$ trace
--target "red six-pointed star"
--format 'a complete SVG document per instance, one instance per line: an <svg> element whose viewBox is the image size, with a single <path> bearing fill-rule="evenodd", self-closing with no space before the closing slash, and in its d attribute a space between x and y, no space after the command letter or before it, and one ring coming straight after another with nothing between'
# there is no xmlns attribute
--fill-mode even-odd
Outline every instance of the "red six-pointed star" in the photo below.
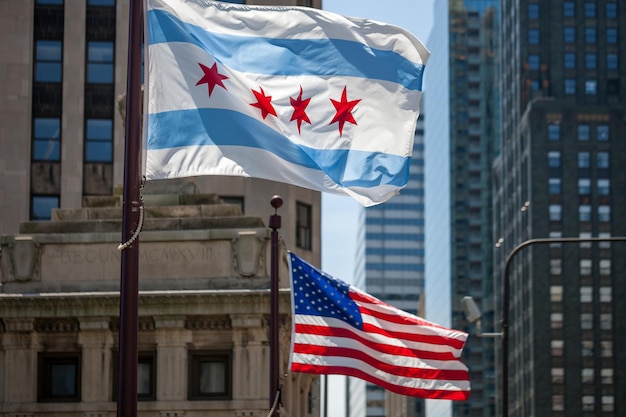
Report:
<svg viewBox="0 0 626 417"><path fill-rule="evenodd" d="M255 107L260 109L262 113L262 118L265 119L269 113L274 116L277 116L276 112L274 108L271 103L272 96L266 96L264 91L262 87L258 87L260 88L260 92L254 91L256 90L251 90L257 100L257 103L250 103L251 106Z"/></svg>
<svg viewBox="0 0 626 417"><path fill-rule="evenodd" d="M290 101L292 106L294 110L291 117L291 121L297 120L297 124L299 133L301 133L301 125L303 121L312 124L305 110L309 103L312 98L308 98L302 101L302 97L303 91L302 86L300 86L300 91L299 95L296 100L292 97L290 97Z"/></svg>
<svg viewBox="0 0 626 417"><path fill-rule="evenodd" d="M203 77L197 82L196 86L203 84L208 84L208 92L209 98L212 93L215 86L218 85L226 90L226 88L222 81L229 78L224 75L219 73L217 69L217 63L214 63L212 67L208 67L200 63L198 63L204 73Z"/></svg>
<svg viewBox="0 0 626 417"><path fill-rule="evenodd" d="M349 101L347 99L347 91L346 87L344 87L341 98L341 101L337 101L331 98L330 100L334 106L336 110L336 114L333 118L330 124L337 122L339 123L339 131L341 137L345 122L348 122L356 125L357 123L352 114L352 111L356 105L361 101L361 99Z"/></svg>

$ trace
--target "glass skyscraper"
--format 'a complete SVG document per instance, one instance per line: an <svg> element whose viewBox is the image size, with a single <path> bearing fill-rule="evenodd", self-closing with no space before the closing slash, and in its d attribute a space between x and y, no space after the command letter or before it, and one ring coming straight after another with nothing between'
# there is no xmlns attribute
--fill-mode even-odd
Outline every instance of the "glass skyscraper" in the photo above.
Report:
<svg viewBox="0 0 626 417"><path fill-rule="evenodd" d="M493 325L492 239L491 184L492 161L497 152L499 98L496 91L498 40L498 0L469 1L452 0L436 4L434 29L428 45L444 45L445 55L431 60L426 75L425 102L430 112L426 125L426 207L427 275L426 319L471 333L463 353L463 362L469 367L472 390L469 400L445 405L428 403L429 416L465 416L488 417L494 414L495 388L493 339L479 337L464 317L460 302L464 296L472 296L483 311L482 327L484 331L492 331Z"/></svg>
<svg viewBox="0 0 626 417"><path fill-rule="evenodd" d="M365 288L368 293L394 306L417 315L424 290L424 164L423 123L424 117L422 113L417 123L408 184L399 194L385 203L365 209ZM383 417L388 415L389 410L401 408L410 416L422 416L422 401L402 396L394 396L373 384L366 384L366 416L371 417Z"/></svg>

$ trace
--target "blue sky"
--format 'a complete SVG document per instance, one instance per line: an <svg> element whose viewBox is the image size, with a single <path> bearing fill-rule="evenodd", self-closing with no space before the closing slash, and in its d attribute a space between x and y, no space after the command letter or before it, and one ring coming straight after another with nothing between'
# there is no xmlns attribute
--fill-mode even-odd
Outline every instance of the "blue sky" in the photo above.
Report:
<svg viewBox="0 0 626 417"><path fill-rule="evenodd" d="M354 264L356 230L358 226L357 222L361 206L352 198L333 195L324 193L322 197L322 269L326 272L351 284ZM432 28L434 0L323 0L323 9L343 15L370 19L399 26L409 31L429 47L427 40ZM344 406L345 402L344 377L332 376L329 379L329 392L328 415L334 417L342 417L346 416Z"/></svg>

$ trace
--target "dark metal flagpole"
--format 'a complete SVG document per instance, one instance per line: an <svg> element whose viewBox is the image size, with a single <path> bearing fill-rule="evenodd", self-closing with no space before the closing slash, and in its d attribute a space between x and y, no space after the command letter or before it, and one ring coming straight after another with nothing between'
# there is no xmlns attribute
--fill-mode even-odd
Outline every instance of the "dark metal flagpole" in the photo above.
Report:
<svg viewBox="0 0 626 417"><path fill-rule="evenodd" d="M269 417L279 417L278 406L280 400L280 396L279 341L279 296L278 292L279 288L279 275L278 271L279 257L279 247L278 230L281 226L281 216L277 214L277 210L282 206L283 202L281 196L275 195L271 200L271 205L275 209L275 213L270 216L269 226L272 230L271 235L271 256L270 313L270 387L269 396L270 412Z"/></svg>
<svg viewBox="0 0 626 417"><path fill-rule="evenodd" d="M130 0L126 108L124 180L122 226L122 242L133 242L122 250L121 257L120 302L119 359L119 374L117 412L117 417L137 417L137 373L138 351L138 283L139 261L139 241L133 233L140 225L141 143L141 66L143 17L142 8L143 0Z"/></svg>

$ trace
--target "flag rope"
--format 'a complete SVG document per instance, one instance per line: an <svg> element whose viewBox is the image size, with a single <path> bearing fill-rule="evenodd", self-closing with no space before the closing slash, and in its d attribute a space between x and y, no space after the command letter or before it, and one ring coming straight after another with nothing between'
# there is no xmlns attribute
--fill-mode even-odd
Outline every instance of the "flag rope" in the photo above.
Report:
<svg viewBox="0 0 626 417"><path fill-rule="evenodd" d="M143 190L145 183L147 177L143 176L139 189L139 203L140 201L139 210L139 217L137 226L131 237L125 242L118 245L117 250L121 251L129 247L136 240L140 233L142 229L144 217L144 209Z"/></svg>

